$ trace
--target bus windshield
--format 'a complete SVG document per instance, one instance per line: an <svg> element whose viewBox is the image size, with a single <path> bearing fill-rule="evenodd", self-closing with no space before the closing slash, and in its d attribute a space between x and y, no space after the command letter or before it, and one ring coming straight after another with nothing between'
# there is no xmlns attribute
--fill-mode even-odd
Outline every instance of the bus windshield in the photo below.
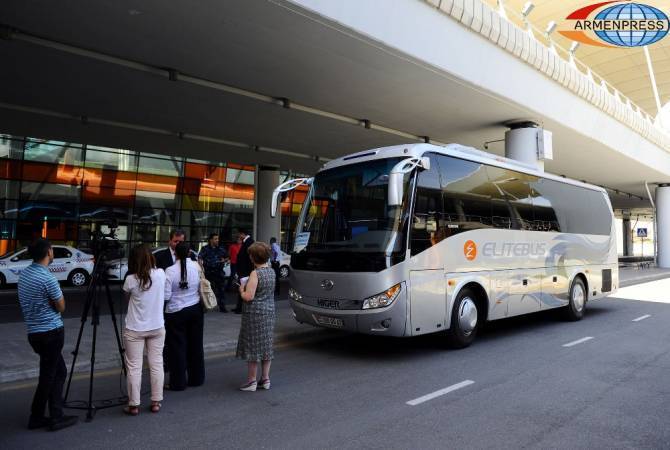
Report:
<svg viewBox="0 0 670 450"><path fill-rule="evenodd" d="M364 162L331 169L317 174L305 202L297 230L296 242L303 240L304 245L296 245L292 263L295 269L327 271L379 271L405 259L407 215L409 192L408 186L409 175L405 176L404 198L401 206L387 206L389 172L402 159L390 158Z"/></svg>

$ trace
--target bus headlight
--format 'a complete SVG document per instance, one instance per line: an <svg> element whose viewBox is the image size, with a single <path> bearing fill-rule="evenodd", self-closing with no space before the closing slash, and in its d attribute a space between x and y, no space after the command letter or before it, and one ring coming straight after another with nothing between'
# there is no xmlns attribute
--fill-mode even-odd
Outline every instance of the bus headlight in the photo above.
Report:
<svg viewBox="0 0 670 450"><path fill-rule="evenodd" d="M291 288L289 288L289 290L288 294L291 299L295 301L300 302L302 301L302 295L299 294L295 289Z"/></svg>
<svg viewBox="0 0 670 450"><path fill-rule="evenodd" d="M363 305L362 309L371 309L385 307L391 305L397 297L399 293L402 285L398 283L384 292L368 298L363 301Z"/></svg>

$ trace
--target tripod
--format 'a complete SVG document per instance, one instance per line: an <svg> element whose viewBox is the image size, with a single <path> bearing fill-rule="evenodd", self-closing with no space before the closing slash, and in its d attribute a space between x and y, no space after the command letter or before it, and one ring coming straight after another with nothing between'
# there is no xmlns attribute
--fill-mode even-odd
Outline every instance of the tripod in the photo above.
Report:
<svg viewBox="0 0 670 450"><path fill-rule="evenodd" d="M90 283L86 292L86 300L81 317L81 323L75 348L72 353L73 356L65 396L65 404L67 408L85 410L87 411L86 422L92 421L97 410L121 405L127 402L127 397L123 396L116 399L93 402L93 388L97 334L97 329L100 322L100 309L99 300L103 293L103 288L106 295L107 303L115 333L118 351L121 358L124 375L128 375L124 357L125 350L122 346L107 275L107 267L105 251L96 252L94 267ZM91 322L93 329L88 394L88 400L76 401L69 403L67 401L69 394L75 365L79 351L83 332L90 310L91 314Z"/></svg>

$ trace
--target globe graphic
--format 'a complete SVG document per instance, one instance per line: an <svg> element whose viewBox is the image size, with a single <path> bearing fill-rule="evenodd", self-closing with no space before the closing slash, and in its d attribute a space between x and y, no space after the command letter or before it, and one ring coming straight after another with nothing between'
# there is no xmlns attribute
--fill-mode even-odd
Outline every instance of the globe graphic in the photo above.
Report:
<svg viewBox="0 0 670 450"><path fill-rule="evenodd" d="M632 47L649 45L654 43L665 37L668 32L667 26L668 16L662 11L658 9L647 5L632 3L628 3L607 8L596 15L595 20L659 20L665 21L666 24L663 30L645 31L596 31L596 34L603 40L613 45L628 47Z"/></svg>

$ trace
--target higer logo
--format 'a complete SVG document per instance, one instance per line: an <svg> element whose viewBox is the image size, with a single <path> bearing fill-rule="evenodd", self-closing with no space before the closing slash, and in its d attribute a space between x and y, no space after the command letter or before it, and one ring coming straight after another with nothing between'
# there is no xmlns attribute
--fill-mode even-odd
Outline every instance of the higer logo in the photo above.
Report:
<svg viewBox="0 0 670 450"><path fill-rule="evenodd" d="M588 45L611 48L625 48L645 46L650 45L664 38L668 34L670 23L667 14L655 7L639 3L616 1L607 1L586 6L575 11L566 17L567 28L558 32L573 41L580 42Z"/></svg>
<svg viewBox="0 0 670 450"><path fill-rule="evenodd" d="M471 261L475 259L477 255L477 247L474 241L470 240L469 240L465 242L464 247L464 254L465 258L469 261Z"/></svg>

